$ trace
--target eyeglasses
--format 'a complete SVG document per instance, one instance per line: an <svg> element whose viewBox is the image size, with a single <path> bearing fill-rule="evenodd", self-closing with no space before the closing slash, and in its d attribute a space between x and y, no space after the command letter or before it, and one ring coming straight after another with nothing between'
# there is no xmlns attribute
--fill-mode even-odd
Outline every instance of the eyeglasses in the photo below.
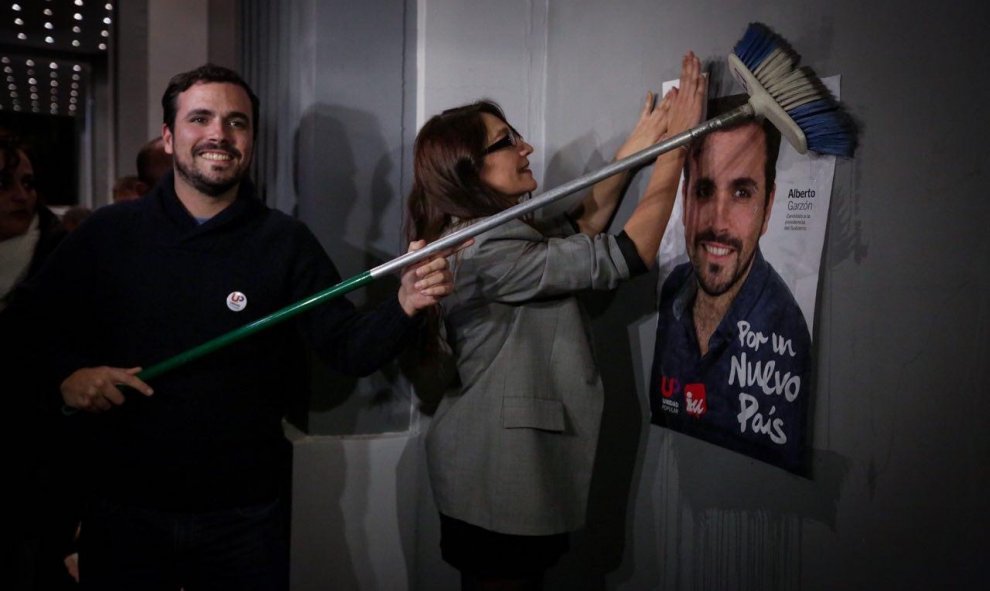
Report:
<svg viewBox="0 0 990 591"><path fill-rule="evenodd" d="M515 130L510 127L506 135L486 148L484 152L485 155L508 148L517 146L522 140L522 136L518 134Z"/></svg>

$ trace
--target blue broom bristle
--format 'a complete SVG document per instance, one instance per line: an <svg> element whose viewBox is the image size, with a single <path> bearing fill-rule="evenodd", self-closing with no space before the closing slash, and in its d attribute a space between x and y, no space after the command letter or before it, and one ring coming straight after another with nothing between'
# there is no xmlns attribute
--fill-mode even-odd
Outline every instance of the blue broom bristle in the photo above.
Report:
<svg viewBox="0 0 990 591"><path fill-rule="evenodd" d="M762 23L751 23L747 29L743 37L735 46L734 52L750 71L754 71L777 45L777 39Z"/></svg>
<svg viewBox="0 0 990 591"><path fill-rule="evenodd" d="M761 81L771 96L795 122L806 136L808 149L820 154L852 157L856 147L855 127L851 120L816 76L805 68L805 73L817 87L818 99L788 109L781 102L784 89L775 92L766 87L766 81ZM751 73L755 73L773 51L779 49L788 55L796 66L799 58L783 39L761 23L751 23L741 39L734 48L734 53ZM777 81L785 76L779 75Z"/></svg>

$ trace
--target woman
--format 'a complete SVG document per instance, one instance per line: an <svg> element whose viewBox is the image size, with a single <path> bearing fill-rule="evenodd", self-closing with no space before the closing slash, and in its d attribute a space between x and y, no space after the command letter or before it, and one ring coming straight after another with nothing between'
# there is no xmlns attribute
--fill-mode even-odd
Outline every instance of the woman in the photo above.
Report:
<svg viewBox="0 0 990 591"><path fill-rule="evenodd" d="M7 505L10 509L0 520L3 524L0 540L4 550L0 559L1 580L18 588L18 582L31 582L38 589L63 589L72 583L62 564L71 536L71 506L64 488L68 456L60 446L63 442L38 383L40 343L52 336L47 326L26 319L21 310L8 306L18 286L34 276L66 234L57 217L44 205L36 187L36 173L28 147L4 130L0 130L0 336L0 373L3 391L9 394L4 413L7 418L0 447L5 452L0 461L13 498Z"/></svg>
<svg viewBox="0 0 990 591"><path fill-rule="evenodd" d="M58 218L40 202L35 185L35 176L31 160L25 146L12 136L0 134L0 311L5 308L9 298L18 284L36 273L48 255L66 234L60 226Z"/></svg>
<svg viewBox="0 0 990 591"><path fill-rule="evenodd" d="M461 379L458 393L441 401L426 439L429 474L441 517L442 557L461 571L463 589L539 589L545 572L568 547L568 533L583 527L603 400L602 385L591 352L587 323L574 294L585 289L608 289L651 266L673 205L685 151L677 150L659 157L642 199L619 236L603 235L630 174L618 175L597 184L575 212L544 221L513 220L483 234L451 261L455 276L455 293L442 303L442 324ZM462 226L508 208L538 187L526 159L534 149L508 124L498 105L483 101L435 115L423 126L416 139L414 184L409 199L409 238L431 241ZM671 91L655 109L649 93L636 127L615 156L620 159L697 123L705 93L698 59L690 52L683 60L679 91ZM433 334L440 335L440 323L434 323Z"/></svg>

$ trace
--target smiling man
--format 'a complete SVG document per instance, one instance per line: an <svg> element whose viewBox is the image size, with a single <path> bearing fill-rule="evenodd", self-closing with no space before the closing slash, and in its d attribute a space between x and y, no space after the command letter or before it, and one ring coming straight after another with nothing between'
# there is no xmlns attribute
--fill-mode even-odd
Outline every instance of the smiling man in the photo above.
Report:
<svg viewBox="0 0 990 591"><path fill-rule="evenodd" d="M210 64L173 77L163 97L163 141L175 165L147 196L99 209L66 243L16 301L22 309L52 327L47 375L65 407L86 411L70 417L87 431L74 445L92 501L83 514L79 547L80 585L92 589L288 589L288 564L285 486L289 468L289 447L280 423L291 401L305 395L309 385L307 348L333 368L348 375L368 375L393 358L413 337L421 323L414 316L453 289L444 254L404 270L397 294L371 310L359 313L346 299L336 299L145 383L139 378L140 366L158 362L263 317L339 282L340 276L312 233L299 221L262 204L247 176L253 155L259 110L258 98L235 72Z"/></svg>
<svg viewBox="0 0 990 591"><path fill-rule="evenodd" d="M764 258L758 244L768 226L775 195L776 163L781 135L769 122L751 122L701 137L690 147L684 170L684 211L685 247L690 262L675 268L661 289L660 311L651 395L654 422L796 471L802 470L807 406L810 387L810 336L803 314L783 280ZM714 116L738 106L745 97L720 101L709 111Z"/></svg>

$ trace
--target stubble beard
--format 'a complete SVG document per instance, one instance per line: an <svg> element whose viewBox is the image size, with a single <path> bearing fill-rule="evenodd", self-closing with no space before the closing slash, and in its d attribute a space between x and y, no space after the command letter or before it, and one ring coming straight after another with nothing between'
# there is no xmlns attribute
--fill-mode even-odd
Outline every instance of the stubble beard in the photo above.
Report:
<svg viewBox="0 0 990 591"><path fill-rule="evenodd" d="M178 175L198 192L211 197L219 197L240 183L247 174L247 169L237 171L228 179L217 181L209 178L194 166L189 166L181 159L175 158L175 165ZM197 156L193 154L193 160Z"/></svg>
<svg viewBox="0 0 990 591"><path fill-rule="evenodd" d="M721 296L736 287L747 274L756 252L755 247L745 261L740 261L731 276L722 282L718 282L717 278L724 266L718 263L699 263L700 256L691 257L699 287L706 295L713 298ZM742 253L742 242L738 239L726 236L717 236L709 231L701 234L695 238L694 245L695 252L703 251L704 247L700 242L705 241L718 242L729 245L735 249L737 256Z"/></svg>

